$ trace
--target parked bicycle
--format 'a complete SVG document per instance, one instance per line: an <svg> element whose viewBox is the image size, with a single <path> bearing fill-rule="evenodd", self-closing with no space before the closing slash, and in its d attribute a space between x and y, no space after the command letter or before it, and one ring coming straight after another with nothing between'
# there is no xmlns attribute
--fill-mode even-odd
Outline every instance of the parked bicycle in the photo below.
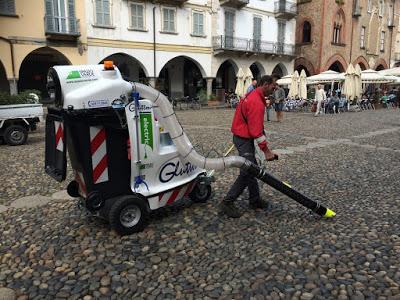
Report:
<svg viewBox="0 0 400 300"><path fill-rule="evenodd" d="M238 96L233 92L228 92L226 93L225 94L225 100L226 104L232 108L236 108L240 100Z"/></svg>

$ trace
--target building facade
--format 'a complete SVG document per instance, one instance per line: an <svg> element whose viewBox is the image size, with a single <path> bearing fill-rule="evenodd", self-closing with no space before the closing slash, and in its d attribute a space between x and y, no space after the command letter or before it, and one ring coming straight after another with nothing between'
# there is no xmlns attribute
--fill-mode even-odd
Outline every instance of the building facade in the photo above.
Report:
<svg viewBox="0 0 400 300"><path fill-rule="evenodd" d="M100 0L96 1L86 0L86 11L88 43L88 63L98 63L106 59L113 59L126 77L136 81L147 82L171 97L192 96L204 89L208 95L218 90L234 89L235 82L238 69L251 67L255 78L276 70L285 75L293 66L296 5L285 1L286 7L276 6L274 2L258 0L188 0L137 1L115 0ZM277 16L282 18L278 23Z"/></svg>
<svg viewBox="0 0 400 300"><path fill-rule="evenodd" d="M285 0L268 1L264 0L157 0L153 1L139 0L37 0L33 1L15 0L0 0L0 89L14 93L26 89L39 89L46 98L45 80L48 67L60 64L97 64L107 60L113 60L127 79L148 83L172 97L193 96L204 90L208 94L234 89L238 70L250 68L255 78L274 72L285 75L293 69L295 32L296 3Z"/></svg>
<svg viewBox="0 0 400 300"><path fill-rule="evenodd" d="M395 64L395 48L398 26L398 17L396 13L399 8L398 0L302 0L298 5L298 14L296 34L297 57L295 61L295 70L305 69L309 75L317 74L328 69L343 72L347 69L348 63L359 64L362 70L369 69L379 70L389 68Z"/></svg>
<svg viewBox="0 0 400 300"><path fill-rule="evenodd" d="M37 0L33 1L17 0L0 0L0 90L14 94L21 90L30 89L40 90L45 97L46 93L46 77L48 68L54 65L67 64L83 64L87 63L86 50L86 34L85 7L83 1L67 0Z"/></svg>

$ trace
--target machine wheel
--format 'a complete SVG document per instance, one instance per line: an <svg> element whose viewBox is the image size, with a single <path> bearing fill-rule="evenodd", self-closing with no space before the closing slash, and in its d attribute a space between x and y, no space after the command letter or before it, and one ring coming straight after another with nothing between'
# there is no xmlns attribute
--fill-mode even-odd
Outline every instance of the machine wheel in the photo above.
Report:
<svg viewBox="0 0 400 300"><path fill-rule="evenodd" d="M210 198L211 194L211 185L207 184L196 184L196 185L192 191L189 195L190 199L194 202L199 203L204 203Z"/></svg>
<svg viewBox="0 0 400 300"><path fill-rule="evenodd" d="M28 135L27 129L20 125L12 125L5 129L4 135L4 139L7 144L11 146L15 146L24 144L26 142Z"/></svg>
<svg viewBox="0 0 400 300"><path fill-rule="evenodd" d="M115 231L121 235L128 235L133 233L142 231L147 225L148 211L144 200L136 196L123 196L115 201L112 205L109 214L109 221L111 226Z"/></svg>

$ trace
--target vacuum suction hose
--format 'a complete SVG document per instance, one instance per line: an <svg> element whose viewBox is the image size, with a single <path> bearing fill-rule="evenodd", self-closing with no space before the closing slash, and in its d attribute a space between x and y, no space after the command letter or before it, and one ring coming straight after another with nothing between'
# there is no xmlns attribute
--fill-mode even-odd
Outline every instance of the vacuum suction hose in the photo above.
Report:
<svg viewBox="0 0 400 300"><path fill-rule="evenodd" d="M162 115L164 125L170 133L171 138L174 142L180 155L186 160L204 169L224 170L228 168L234 167L243 169L257 178L283 193L318 214L325 217L334 217L335 213L291 188L288 184L285 184L266 172L266 170L239 156L235 156L216 158L207 158L197 153L177 119L176 115L171 104L165 95L155 89L143 84L137 83L132 83L132 87L133 91L138 92L142 97L151 100L154 105L158 107Z"/></svg>

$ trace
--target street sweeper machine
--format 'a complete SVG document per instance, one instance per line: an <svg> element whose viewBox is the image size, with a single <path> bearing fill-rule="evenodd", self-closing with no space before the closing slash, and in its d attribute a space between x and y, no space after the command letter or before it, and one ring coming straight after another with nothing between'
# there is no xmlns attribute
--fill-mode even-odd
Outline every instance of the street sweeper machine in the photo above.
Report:
<svg viewBox="0 0 400 300"><path fill-rule="evenodd" d="M267 184L282 192L319 215L332 218L336 213L305 196L271 175L264 169L239 156L232 156L217 158L207 158L196 152L179 122L168 99L160 92L143 84L128 82L123 79L117 67L111 61L105 61L103 65L55 66L49 70L47 87L50 96L54 102L54 106L48 108L46 124L45 172L59 182L66 180L67 168L67 151L75 179L69 183L67 190L70 196L77 198L90 213L107 219L115 230L121 234L129 234L140 231L145 227L150 212L173 203L184 197L189 197L196 202L205 202L210 198L214 170L222 170L232 167L241 168Z"/></svg>

